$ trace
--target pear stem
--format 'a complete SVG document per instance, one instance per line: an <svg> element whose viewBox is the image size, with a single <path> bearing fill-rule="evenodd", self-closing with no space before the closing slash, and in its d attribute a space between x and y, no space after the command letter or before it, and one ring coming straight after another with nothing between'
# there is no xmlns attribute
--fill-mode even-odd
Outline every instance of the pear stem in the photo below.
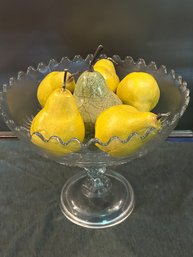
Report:
<svg viewBox="0 0 193 257"><path fill-rule="evenodd" d="M63 89L66 89L67 79L67 74L68 70L66 68L64 71L64 78Z"/></svg>
<svg viewBox="0 0 193 257"><path fill-rule="evenodd" d="M93 71L93 65L96 59L100 54L102 51L104 47L101 45L99 45L96 50L91 61L90 60L89 71Z"/></svg>

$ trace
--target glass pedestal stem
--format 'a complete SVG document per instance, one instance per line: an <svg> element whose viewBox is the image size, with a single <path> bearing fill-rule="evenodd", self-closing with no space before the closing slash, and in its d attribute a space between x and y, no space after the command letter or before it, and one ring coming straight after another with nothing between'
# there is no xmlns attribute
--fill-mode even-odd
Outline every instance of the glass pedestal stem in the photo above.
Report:
<svg viewBox="0 0 193 257"><path fill-rule="evenodd" d="M62 189L61 196L61 209L63 213L68 219L74 223L84 227L93 228L101 228L113 226L121 222L127 218L131 213L134 207L134 195L133 190L130 184L123 176L116 172L112 171L107 172L105 167L95 167L93 168L89 167L85 167L83 171L68 179Z"/></svg>
<svg viewBox="0 0 193 257"><path fill-rule="evenodd" d="M93 198L98 198L103 197L110 191L112 184L110 179L106 175L106 167L103 167L99 168L84 168L87 173L87 177L83 183L82 186L82 192L86 197Z"/></svg>

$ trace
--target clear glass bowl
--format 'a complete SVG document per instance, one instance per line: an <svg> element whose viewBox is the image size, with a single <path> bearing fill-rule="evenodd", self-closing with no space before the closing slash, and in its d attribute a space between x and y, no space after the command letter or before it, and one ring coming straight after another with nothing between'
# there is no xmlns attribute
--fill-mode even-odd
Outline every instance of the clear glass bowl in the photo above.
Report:
<svg viewBox="0 0 193 257"><path fill-rule="evenodd" d="M134 195L133 190L129 182L120 174L109 169L109 166L119 165L140 157L149 152L165 139L175 127L180 118L183 114L189 102L189 91L186 84L180 76L176 76L173 70L168 72L165 66L157 68L155 63L151 62L147 65L142 58L135 63L131 57L126 57L123 61L119 56L115 55L111 58L116 62L116 70L118 75L121 79L130 72L137 71L144 71L153 75L156 79L160 88L161 96L158 104L152 112L167 114L161 118L162 125L159 132L140 148L135 152L127 156L117 158L111 156L97 148L94 144L109 145L112 141L117 140L124 144L130 141L133 137L137 137L141 140L149 136L153 133L153 128L149 128L142 138L137 132L129 135L127 139L123 141L118 137L114 137L104 144L98 138L86 138L82 144L78 139L74 138L67 142L64 142L54 134L49 140L56 140L61 144L66 145L75 140L80 146L80 151L72 153L59 157L40 148L32 143L29 131L30 125L33 118L41 108L36 96L39 83L50 71L67 69L72 73L81 72L86 71L93 56L88 55L85 60L80 56L75 56L72 61L65 57L59 62L52 60L47 64L40 63L36 69L29 67L26 72L19 72L17 78L10 78L9 83L3 86L3 90L0 95L1 109L1 113L7 125L19 138L27 143L31 148L44 157L53 159L57 162L66 165L83 167L83 171L72 177L65 183L61 193L60 204L61 202L61 210L68 219L77 224L85 227L96 228L100 228L112 226L121 222L129 216L134 207ZM40 133L36 133L43 141L48 142ZM107 56L101 55L100 59Z"/></svg>

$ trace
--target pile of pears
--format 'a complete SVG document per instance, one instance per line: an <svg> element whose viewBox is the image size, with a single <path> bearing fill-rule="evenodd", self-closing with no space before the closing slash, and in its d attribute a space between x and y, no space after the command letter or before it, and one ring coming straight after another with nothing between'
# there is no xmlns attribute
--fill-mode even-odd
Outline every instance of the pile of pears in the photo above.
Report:
<svg viewBox="0 0 193 257"><path fill-rule="evenodd" d="M37 98L42 108L33 119L31 124L30 133L32 142L46 151L59 156L79 151L81 147L80 143L87 139L94 137L100 140L103 144L95 143L96 147L112 156L117 157L126 156L134 152L149 140L161 129L160 117L151 111L158 103L160 96L160 92L159 87L154 77L148 73L144 72L132 72L128 74L120 81L115 68L113 60L106 58L96 60L103 48L101 44L96 51L90 63L89 68L80 75L76 82L72 74L67 70L50 72L40 83L37 92ZM149 128L153 128L153 133L146 137L145 134ZM133 134L137 134L127 142L128 137ZM113 136L118 138L112 140Z"/></svg>

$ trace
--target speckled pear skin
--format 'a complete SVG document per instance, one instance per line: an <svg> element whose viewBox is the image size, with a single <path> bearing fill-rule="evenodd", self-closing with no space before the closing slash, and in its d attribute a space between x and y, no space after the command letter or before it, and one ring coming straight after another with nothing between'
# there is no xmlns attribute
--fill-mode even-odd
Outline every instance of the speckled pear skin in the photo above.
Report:
<svg viewBox="0 0 193 257"><path fill-rule="evenodd" d="M122 104L121 100L119 99L117 95L110 90L107 86L103 77L100 73L95 71L91 72L89 71L85 71L79 78L76 85L74 92L74 95L77 106L85 124L86 132L90 134L94 132L95 121L102 111L112 106Z"/></svg>

